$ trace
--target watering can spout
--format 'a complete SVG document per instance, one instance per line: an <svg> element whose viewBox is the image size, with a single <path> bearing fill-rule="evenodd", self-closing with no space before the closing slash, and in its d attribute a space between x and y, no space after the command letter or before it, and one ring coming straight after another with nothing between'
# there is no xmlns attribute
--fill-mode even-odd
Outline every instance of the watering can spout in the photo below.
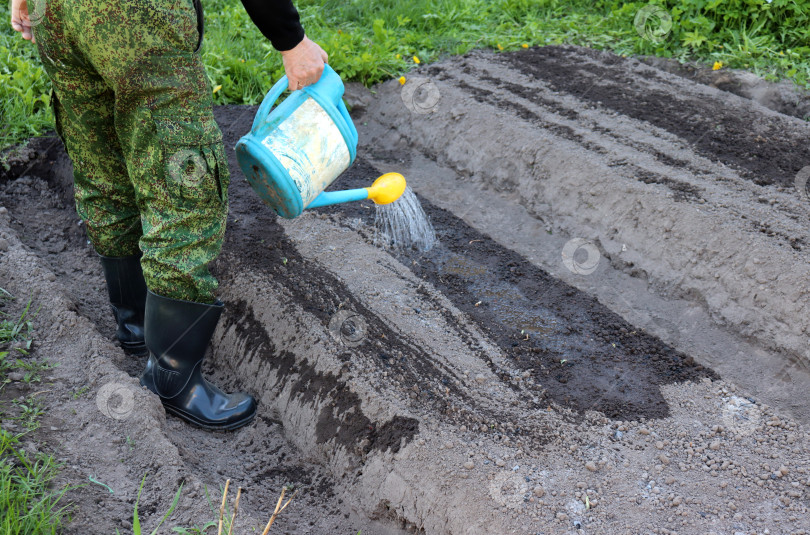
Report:
<svg viewBox="0 0 810 535"><path fill-rule="evenodd" d="M370 199L379 205L391 203L398 199L404 192L407 184L404 176L398 173L386 173L375 180L373 184L367 188L361 188L349 190L330 192L323 192L310 203L306 208L312 208L366 199Z"/></svg>
<svg viewBox="0 0 810 535"><path fill-rule="evenodd" d="M404 192L407 186L405 178L400 173L391 172L383 175L376 179L370 188L367 188L369 192L368 198L380 205L388 204L397 200Z"/></svg>

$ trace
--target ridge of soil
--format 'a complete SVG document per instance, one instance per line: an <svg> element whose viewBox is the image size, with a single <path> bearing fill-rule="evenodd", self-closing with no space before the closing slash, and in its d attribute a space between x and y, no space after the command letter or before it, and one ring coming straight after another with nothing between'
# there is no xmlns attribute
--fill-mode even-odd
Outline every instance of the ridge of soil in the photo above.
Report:
<svg viewBox="0 0 810 535"><path fill-rule="evenodd" d="M807 409L802 355L797 346L804 330L802 273L808 208L778 173L758 177L770 150L783 150L806 133L803 123L636 62L572 47L550 47L511 54L475 53L416 71L409 81L430 73L441 100L431 113L420 113L396 80L382 85L354 115L364 139L359 159L333 187L364 186L384 170L405 170L441 240L430 253L385 250L374 244L373 204L367 201L306 212L294 220L279 219L253 195L229 151L231 209L223 253L213 265L226 307L203 372L225 390L245 389L257 397L261 412L254 423L234 433L207 433L166 415L156 398L136 386L143 361L126 356L115 344L100 267L72 210L69 161L53 140L33 140L23 175L0 180L0 235L9 247L0 258L0 279L16 294L30 293L44 308L38 354L61 364L48 378L49 444L70 466L64 480L100 477L116 494L94 485L75 492L77 515L68 532L126 530L142 472L151 471L139 510L154 525L181 481L187 490L173 521L199 523L211 514L204 495L228 477L246 489L238 530L264 524L284 483L304 490L275 525L283 533L453 534L506 533L805 533L810 501L810 434L782 409ZM586 236L604 260L593 274L572 274L560 265L559 249L542 258L522 239L553 246L572 236ZM603 284L618 292L674 294L672 308L638 322L640 307L619 313ZM688 127L690 114L714 106L731 142L750 143L751 161L714 134L705 142ZM731 354L718 347L714 356L693 352L720 340L753 352L738 358L751 385L779 376L756 396L729 379ZM104 415L96 404L102 387L113 381L132 393L135 410L122 421ZM249 128L257 107L226 106L214 110L229 148ZM751 139L731 112L737 108L759 133L781 130L779 146ZM688 321L727 325L722 339L714 326L688 328ZM779 159L783 172L793 169L804 155ZM71 391L89 385L90 396L72 399ZM678 317L687 300L701 312ZM740 248L761 247L756 262ZM625 302L654 303L630 294ZM776 357L767 346L787 350Z"/></svg>

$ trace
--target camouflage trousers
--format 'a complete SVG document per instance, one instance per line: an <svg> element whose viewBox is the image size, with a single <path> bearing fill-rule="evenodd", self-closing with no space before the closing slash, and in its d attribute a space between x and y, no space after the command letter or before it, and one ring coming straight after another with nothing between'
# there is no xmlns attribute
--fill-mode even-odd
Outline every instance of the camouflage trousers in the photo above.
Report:
<svg viewBox="0 0 810 535"><path fill-rule="evenodd" d="M201 59L202 15L198 0L37 0L48 4L43 19L33 30L40 56L53 88L52 100L57 131L73 164L76 209L98 254L117 257L142 253L141 263L149 290L166 297L212 304L217 282L206 267L220 252L227 219L229 173L220 130L213 117L212 90Z"/></svg>

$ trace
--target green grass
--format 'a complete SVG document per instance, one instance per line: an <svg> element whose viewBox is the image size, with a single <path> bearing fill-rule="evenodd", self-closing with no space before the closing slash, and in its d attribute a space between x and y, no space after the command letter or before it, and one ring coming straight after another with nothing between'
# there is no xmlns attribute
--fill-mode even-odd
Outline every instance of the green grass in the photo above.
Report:
<svg viewBox="0 0 810 535"><path fill-rule="evenodd" d="M330 62L345 79L360 81L368 85L405 73L414 66L414 55L424 63L479 47L510 51L529 46L569 43L612 50L620 54L645 54L712 63L718 61L727 67L748 69L771 80L786 78L810 88L810 0L656 0L652 3L663 6L672 19L672 29L661 43L641 38L634 26L635 14L648 2L622 2L615 0L435 0L297 0L297 4L308 35L323 46L330 56ZM283 72L280 57L250 21L238 0L209 0L204 3L206 15L206 39L203 55L215 91L215 103L256 104ZM33 46L13 34L7 21L3 23L0 39L0 149L48 129L53 121L48 106L48 85ZM6 6L0 7L0 19L9 20Z"/></svg>
<svg viewBox="0 0 810 535"><path fill-rule="evenodd" d="M141 482L134 507L133 516L133 535L141 535L146 532L142 530L138 508L141 495L147 475L145 474ZM149 532L149 535L157 535L160 528L165 522L172 515L180 500L183 484L181 484L177 491L169 508L152 532ZM116 528L116 535L121 533Z"/></svg>
<svg viewBox="0 0 810 535"><path fill-rule="evenodd" d="M9 535L41 535L58 533L63 521L67 520L66 506L60 505L69 487L55 488L54 480L60 467L51 456L39 454L34 459L19 445L19 435L13 435L5 430L0 429L0 532Z"/></svg>
<svg viewBox="0 0 810 535"><path fill-rule="evenodd" d="M0 533L12 535L41 535L58 533L63 521L67 519L66 506L61 506L65 494L70 488L55 489L54 480L59 470L59 466L50 455L38 454L33 457L20 446L19 439L27 433L13 434L5 429L0 429ZM13 371L23 372L23 381L28 384L41 381L40 372L52 367L46 363L41 363L31 360L29 353L34 336L30 300L19 315L12 316L0 310L0 391L9 381L8 374ZM16 416L9 416L0 411L0 421L17 421L29 432L38 429L40 417L44 414L44 407L34 393L11 403L15 408ZM0 287L0 305L14 298ZM18 353L26 359L11 358Z"/></svg>
<svg viewBox="0 0 810 535"><path fill-rule="evenodd" d="M7 313L0 310L0 350L5 346L13 348L4 352L0 352L0 358L4 357L13 352L18 352L26 356L30 349L33 338L33 328L31 310L31 301L29 300L19 317L12 317ZM3 300L5 301L14 299L3 289Z"/></svg>
<svg viewBox="0 0 810 535"><path fill-rule="evenodd" d="M0 391L9 381L8 374L13 371L19 371L23 373L23 381L27 384L41 381L41 373L56 366L47 362L41 362L28 358L33 340L33 319L37 312L31 312L32 301L29 300L19 315L10 315L0 309ZM13 300L12 296L0 287L0 304L5 301ZM19 354L26 359L13 358Z"/></svg>

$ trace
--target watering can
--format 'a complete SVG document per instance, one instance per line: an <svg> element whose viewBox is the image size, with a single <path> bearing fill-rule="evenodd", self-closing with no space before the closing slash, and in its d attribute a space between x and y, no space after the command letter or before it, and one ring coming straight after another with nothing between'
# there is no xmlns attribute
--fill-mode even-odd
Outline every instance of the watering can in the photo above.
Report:
<svg viewBox="0 0 810 535"><path fill-rule="evenodd" d="M356 129L342 100L344 87L339 75L326 64L321 78L314 84L293 92L273 110L273 104L288 87L288 80L285 75L268 92L257 112L251 129L236 145L237 160L242 171L256 193L280 216L291 219L301 214L304 209L371 198L376 204L386 204L394 201L402 195L406 186L404 177L397 173L387 173L378 178L370 187L342 191L324 192L327 187L355 161L358 138Z"/></svg>

